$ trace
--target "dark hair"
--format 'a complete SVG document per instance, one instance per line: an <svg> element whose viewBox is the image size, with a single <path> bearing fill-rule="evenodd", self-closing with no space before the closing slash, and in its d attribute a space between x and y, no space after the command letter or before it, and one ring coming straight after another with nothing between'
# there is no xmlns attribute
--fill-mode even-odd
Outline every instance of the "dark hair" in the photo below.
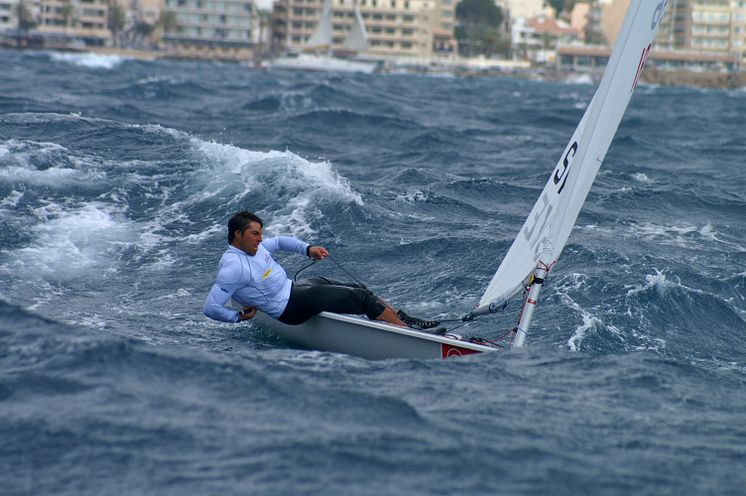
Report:
<svg viewBox="0 0 746 496"><path fill-rule="evenodd" d="M249 223L254 222L258 223L259 225L263 227L263 221L253 213L248 211L243 211L235 214L231 217L228 223L228 239L229 245L233 240L235 231L237 230L243 232L248 227Z"/></svg>

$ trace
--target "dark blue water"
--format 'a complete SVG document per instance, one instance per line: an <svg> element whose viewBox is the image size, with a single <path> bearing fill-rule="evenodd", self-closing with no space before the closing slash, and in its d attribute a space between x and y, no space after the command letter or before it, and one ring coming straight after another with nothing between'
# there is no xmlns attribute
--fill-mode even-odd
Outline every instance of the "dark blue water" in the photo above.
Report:
<svg viewBox="0 0 746 496"><path fill-rule="evenodd" d="M470 79L254 72L242 66L191 62L147 62L90 56L0 51L0 493L7 495L197 494L244 495L518 494L605 495L743 495L746 491L746 232L746 92L639 86L563 256L548 281L525 349L444 361L397 360L372 362L348 356L299 350L257 327L210 322L199 313L225 245L225 221L236 210L252 209L266 219L269 234L291 234L328 247L340 263L398 306L426 316L456 317L473 308L530 210L595 89L590 85L501 79ZM516 323L517 302L504 315L474 322L458 332L496 338ZM303 274L346 278L334 264L324 261ZM306 261L291 255L280 259L292 276Z"/></svg>

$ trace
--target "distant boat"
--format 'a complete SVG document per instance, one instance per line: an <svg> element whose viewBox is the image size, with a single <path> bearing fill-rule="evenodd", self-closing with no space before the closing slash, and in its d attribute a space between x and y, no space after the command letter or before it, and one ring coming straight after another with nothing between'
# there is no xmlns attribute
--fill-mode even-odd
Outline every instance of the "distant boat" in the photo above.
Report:
<svg viewBox="0 0 746 496"><path fill-rule="evenodd" d="M651 49L656 31L663 17L668 0L632 0L600 84L570 140L520 231L480 300L477 308L461 319L467 321L503 310L507 302L523 294L523 306L520 312L518 325L509 334L511 347L523 346L546 276L560 256L627 107ZM442 358L501 349L490 341L474 340L447 333L441 336L357 317L324 312L300 325L290 326L264 316L260 323L289 341L308 348L345 353L371 359L394 358Z"/></svg>
<svg viewBox="0 0 746 496"><path fill-rule="evenodd" d="M271 63L272 68L313 71L350 72L373 73L379 65L374 62L355 60L351 58L335 56L333 52L332 41L331 0L324 0L321 17L313 33L303 47L303 52L293 56L280 57ZM368 46L367 32L360 12L356 4L353 24L345 39L343 52L352 56L364 52Z"/></svg>

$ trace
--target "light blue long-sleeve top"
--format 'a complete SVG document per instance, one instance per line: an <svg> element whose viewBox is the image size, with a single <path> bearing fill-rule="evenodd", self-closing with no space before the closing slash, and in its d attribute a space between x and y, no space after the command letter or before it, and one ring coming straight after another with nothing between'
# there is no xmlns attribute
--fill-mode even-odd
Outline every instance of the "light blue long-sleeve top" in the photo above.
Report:
<svg viewBox="0 0 746 496"><path fill-rule="evenodd" d="M213 319L226 322L239 322L238 312L225 306L231 298L242 306L252 306L277 319L284 310L289 299L292 284L285 271L271 256L277 250L293 252L306 255L309 244L290 236L279 236L263 240L253 256L233 246L229 246L221 258L216 281L208 294L203 306L204 314Z"/></svg>

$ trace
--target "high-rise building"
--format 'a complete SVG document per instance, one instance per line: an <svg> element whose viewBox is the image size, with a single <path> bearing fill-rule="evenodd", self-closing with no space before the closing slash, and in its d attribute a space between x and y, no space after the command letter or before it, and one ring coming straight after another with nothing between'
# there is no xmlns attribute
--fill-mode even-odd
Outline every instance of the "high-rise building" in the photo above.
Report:
<svg viewBox="0 0 746 496"><path fill-rule="evenodd" d="M746 49L746 0L672 0L656 37L656 48L664 49L694 51L702 53L727 54L737 57L736 65L743 66Z"/></svg>
<svg viewBox="0 0 746 496"><path fill-rule="evenodd" d="M237 56L244 56L251 53L255 44L255 35L258 29L258 11L254 0L164 0L164 10L175 14L176 30L164 34L163 40L171 46L197 54L201 52L214 52L231 53Z"/></svg>
<svg viewBox="0 0 746 496"><path fill-rule="evenodd" d="M62 40L74 39L80 41L89 46L105 46L111 41L111 33L108 28L109 5L107 0L38 0L33 3L38 6L36 9L38 13L36 31L48 38L58 38Z"/></svg>
<svg viewBox="0 0 746 496"><path fill-rule="evenodd" d="M666 12L656 35L655 47L648 64L663 69L709 71L737 70L746 67L746 0L668 0ZM606 60L608 50L615 40L631 0L593 0L588 16L586 42L606 45L606 48L575 47L560 47L561 67L575 66L585 61L592 61L588 65L602 67Z"/></svg>
<svg viewBox="0 0 746 496"><path fill-rule="evenodd" d="M368 37L368 55L379 56L425 57L433 54L434 50L448 46L453 37L455 17L455 0L358 0L357 4L365 24ZM274 6L272 30L274 44L283 49L300 50L311 35L320 19L323 0L277 0ZM332 0L332 35L334 48L341 48L345 37L352 24L355 6L354 0Z"/></svg>

